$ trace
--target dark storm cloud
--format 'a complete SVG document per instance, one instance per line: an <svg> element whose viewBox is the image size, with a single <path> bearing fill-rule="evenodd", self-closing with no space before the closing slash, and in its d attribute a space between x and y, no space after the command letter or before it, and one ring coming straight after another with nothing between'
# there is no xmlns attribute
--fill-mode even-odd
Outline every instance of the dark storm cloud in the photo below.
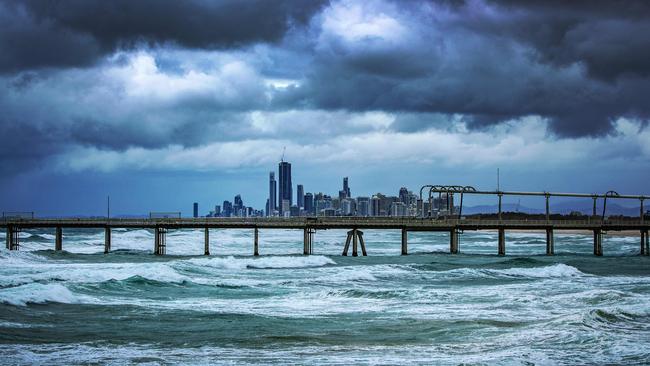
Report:
<svg viewBox="0 0 650 366"><path fill-rule="evenodd" d="M158 45L171 43L181 47L210 49L235 47L258 42L277 42L295 24L304 24L322 5L321 1L286 0L278 1L255 0L243 1L234 0L208 1L142 0L138 1L122 0L109 1L95 0L77 0L15 1L9 0L0 4L0 72L13 72L30 68L53 67L87 66L99 58L120 48L130 48L139 44Z"/></svg>
<svg viewBox="0 0 650 366"><path fill-rule="evenodd" d="M447 126L460 119L471 129L482 129L531 115L546 118L552 131L559 137L601 136L612 132L613 122L621 116L646 122L650 115L650 3L643 1L366 1L228 1L115 0L0 1L0 126L12 139L0 146L0 167L30 166L78 145L120 152L132 147L159 148L171 145L194 146L216 141L238 141L262 136L252 126L250 111L319 110L295 118L314 118L320 135L331 136L350 128L333 125L344 111L388 111L396 117L391 129L408 133ZM139 51L149 54L163 76L186 77L189 73L202 74L198 81L148 82L149 88L143 97L126 93L134 70L127 69ZM314 130L311 119L284 131L281 138L298 141L305 136L304 129ZM219 74L224 64L235 61L250 69L248 74L235 67L234 78ZM267 87L266 79L290 79L290 86ZM203 83L207 86L198 93L191 87ZM118 76L107 76L121 66L125 67ZM172 95L157 95L170 89Z"/></svg>
<svg viewBox="0 0 650 366"><path fill-rule="evenodd" d="M616 118L626 117L644 120L650 117L650 104L638 96L647 95L650 71L650 3L642 1L536 2L504 1L432 2L395 2L392 7L375 9L376 13L390 16L403 26L408 34L396 41L372 35L346 44L345 35L323 32L313 66L302 87L289 90L276 101L286 105L304 105L331 109L411 111L465 114L470 127L482 127L519 117L539 115L548 119L553 130L559 136L601 135L609 132Z"/></svg>

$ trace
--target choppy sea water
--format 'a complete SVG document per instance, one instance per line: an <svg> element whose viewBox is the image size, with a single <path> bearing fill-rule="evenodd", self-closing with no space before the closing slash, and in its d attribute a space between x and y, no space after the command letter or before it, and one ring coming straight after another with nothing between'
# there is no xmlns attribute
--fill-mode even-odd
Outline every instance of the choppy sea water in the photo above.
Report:
<svg viewBox="0 0 650 366"><path fill-rule="evenodd" d="M0 250L0 364L482 364L650 364L650 258L638 256L639 237L604 237L604 257L593 257L592 236L556 234L556 256L545 257L545 234L507 233L507 256L498 258L496 232L465 232L460 239L461 254L449 255L447 233L409 233L409 256L400 256L400 231L364 231L369 257L340 257L346 234L341 229L316 232L313 256L302 256L302 231L260 230L260 257L253 258L251 230L211 230L211 257L203 257L203 231L179 230L168 233L167 257L152 256L153 233L146 230L113 230L113 253L103 255L103 230L64 230L63 252L53 252L54 232L45 229L21 232L21 251Z"/></svg>

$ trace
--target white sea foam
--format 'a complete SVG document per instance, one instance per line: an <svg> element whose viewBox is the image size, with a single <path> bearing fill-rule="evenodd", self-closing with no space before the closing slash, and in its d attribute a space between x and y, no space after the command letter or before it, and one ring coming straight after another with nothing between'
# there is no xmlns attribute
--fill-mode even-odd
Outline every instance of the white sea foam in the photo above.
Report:
<svg viewBox="0 0 650 366"><path fill-rule="evenodd" d="M574 277L587 276L585 274L576 268L562 263L558 263L550 266L526 268L512 268L500 270L487 270L490 272L501 275L521 277L543 278L560 277Z"/></svg>
<svg viewBox="0 0 650 366"><path fill-rule="evenodd" d="M194 258L186 261L196 265L216 268L220 268L238 270L250 268L266 269L277 268L275 269L290 268L298 268L319 267L327 265L333 265L337 263L325 256L273 256L254 258L237 258L230 256L228 257Z"/></svg>
<svg viewBox="0 0 650 366"><path fill-rule="evenodd" d="M49 284L32 283L0 290L0 302L17 306L24 306L31 303L41 304L46 302L73 303L79 302L79 297L71 292L68 288L60 284L53 283Z"/></svg>

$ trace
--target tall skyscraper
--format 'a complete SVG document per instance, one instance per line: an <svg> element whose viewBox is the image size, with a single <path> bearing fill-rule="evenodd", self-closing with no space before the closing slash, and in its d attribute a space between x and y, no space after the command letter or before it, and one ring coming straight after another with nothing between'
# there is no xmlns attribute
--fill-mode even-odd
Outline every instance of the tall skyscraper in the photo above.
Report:
<svg viewBox="0 0 650 366"><path fill-rule="evenodd" d="M339 191L339 200L342 200L347 198L351 198L350 189L348 183L348 177L344 177L343 180L343 189Z"/></svg>
<svg viewBox="0 0 650 366"><path fill-rule="evenodd" d="M195 202L193 204L193 216L194 218L198 218L199 215L198 210L198 204L199 203Z"/></svg>
<svg viewBox="0 0 650 366"><path fill-rule="evenodd" d="M267 216L272 216L274 211L277 209L277 184L275 178L275 173L270 171L269 176L269 201L267 209Z"/></svg>
<svg viewBox="0 0 650 366"><path fill-rule="evenodd" d="M279 177L278 202L281 203L285 200L289 201L289 206L291 206L293 201L292 198L292 193L291 170L291 164L282 160L279 164ZM280 205L280 212L281 216L284 216L284 211L282 205Z"/></svg>
<svg viewBox="0 0 650 366"><path fill-rule="evenodd" d="M312 193L306 193L304 197L304 209L307 215L310 215L314 213L314 197Z"/></svg>
<svg viewBox="0 0 650 366"><path fill-rule="evenodd" d="M298 186L297 184L297 205L299 208L303 208L305 207L304 198L304 190L303 185L299 184Z"/></svg>

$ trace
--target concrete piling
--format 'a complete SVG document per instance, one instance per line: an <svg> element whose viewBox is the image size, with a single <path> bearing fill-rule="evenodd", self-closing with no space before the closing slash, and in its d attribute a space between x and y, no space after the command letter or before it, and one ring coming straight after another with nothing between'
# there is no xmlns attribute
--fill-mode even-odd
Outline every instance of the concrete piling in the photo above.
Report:
<svg viewBox="0 0 650 366"><path fill-rule="evenodd" d="M209 228L206 227L204 230L204 255L208 256L210 255L210 251L209 232Z"/></svg>
<svg viewBox="0 0 650 366"><path fill-rule="evenodd" d="M55 250L57 251L61 251L62 249L62 228L60 227L56 227L55 240Z"/></svg>
<svg viewBox="0 0 650 366"><path fill-rule="evenodd" d="M104 254L106 254L110 253L111 249L111 229L110 227L106 227L105 230L105 237L104 250Z"/></svg>
<svg viewBox="0 0 650 366"><path fill-rule="evenodd" d="M554 255L554 236L553 229L551 228L547 228L546 231L546 255Z"/></svg>
<svg viewBox="0 0 650 366"><path fill-rule="evenodd" d="M401 255L407 255L408 253L408 230L407 232L406 228L402 228L401 233Z"/></svg>
<svg viewBox="0 0 650 366"><path fill-rule="evenodd" d="M452 254L456 254L458 253L459 245L459 234L458 230L454 228L450 232L450 253Z"/></svg>
<svg viewBox="0 0 650 366"><path fill-rule="evenodd" d="M19 238L20 228L16 226L9 225L7 226L6 235L6 248L9 250L18 250L19 248Z"/></svg>
<svg viewBox="0 0 650 366"><path fill-rule="evenodd" d="M498 231L498 255L503 256L505 255L505 229L503 228L499 228Z"/></svg>
<svg viewBox="0 0 650 366"><path fill-rule="evenodd" d="M355 229L353 229L352 240L353 238L352 255L353 257L357 257L358 255L358 241L357 230Z"/></svg>
<svg viewBox="0 0 650 366"><path fill-rule="evenodd" d="M602 242L602 231L599 229L595 229L594 232L594 255L597 256L601 256L603 255Z"/></svg>
<svg viewBox="0 0 650 366"><path fill-rule="evenodd" d="M154 253L156 255L165 255L166 253L166 237L167 229L162 227L156 227L154 231L155 240Z"/></svg>
<svg viewBox="0 0 650 366"><path fill-rule="evenodd" d="M642 230L640 232L640 254L641 256L645 256L646 254L645 248L646 234L647 236L646 231Z"/></svg>
<svg viewBox="0 0 650 366"><path fill-rule="evenodd" d="M303 253L304 255L308 255L313 254L313 238L315 231L314 229L306 227L303 231Z"/></svg>
<svg viewBox="0 0 650 366"><path fill-rule="evenodd" d="M6 228L6 249L9 250L10 250L11 246L12 228L9 224Z"/></svg>
<svg viewBox="0 0 650 366"><path fill-rule="evenodd" d="M359 230L356 230L363 256L367 256L367 253L364 240L363 237L363 232Z"/></svg>
<svg viewBox="0 0 650 366"><path fill-rule="evenodd" d="M352 239L353 230L351 230L347 232L347 236L345 244L342 255L347 257L350 244L350 243Z"/></svg>
<svg viewBox="0 0 650 366"><path fill-rule="evenodd" d="M259 256L259 231L257 227L255 227L254 230L254 256Z"/></svg>

